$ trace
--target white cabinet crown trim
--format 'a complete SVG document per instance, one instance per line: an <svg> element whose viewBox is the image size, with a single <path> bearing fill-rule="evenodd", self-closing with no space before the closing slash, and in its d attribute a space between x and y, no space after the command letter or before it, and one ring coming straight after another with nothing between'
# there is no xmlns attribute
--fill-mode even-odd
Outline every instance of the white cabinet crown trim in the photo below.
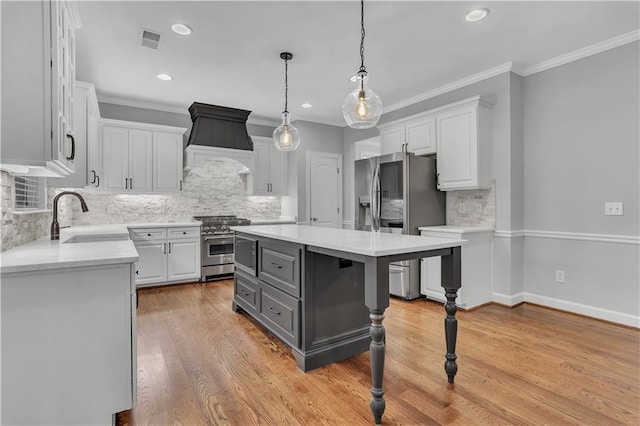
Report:
<svg viewBox="0 0 640 426"><path fill-rule="evenodd" d="M148 123L119 120L102 118L98 121L102 124L109 125L126 127L130 129L135 129L155 131L169 132L185 134L187 128L172 126L154 124Z"/></svg>

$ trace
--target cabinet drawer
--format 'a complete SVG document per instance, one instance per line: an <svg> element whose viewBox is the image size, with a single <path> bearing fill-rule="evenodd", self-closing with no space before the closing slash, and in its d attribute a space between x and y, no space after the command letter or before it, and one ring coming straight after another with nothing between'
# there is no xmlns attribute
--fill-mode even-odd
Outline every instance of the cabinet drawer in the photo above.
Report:
<svg viewBox="0 0 640 426"><path fill-rule="evenodd" d="M197 227L183 227L167 228L168 239L185 238L200 238L200 226Z"/></svg>
<svg viewBox="0 0 640 426"><path fill-rule="evenodd" d="M259 249L258 277L279 289L295 297L300 297L300 246L293 244L282 244L267 240L260 240Z"/></svg>
<svg viewBox="0 0 640 426"><path fill-rule="evenodd" d="M135 241L156 240L162 239L166 239L166 228L134 228L130 230L130 238Z"/></svg>
<svg viewBox="0 0 640 426"><path fill-rule="evenodd" d="M250 313L257 316L259 312L259 289L257 281L252 277L247 275L240 271L236 271L234 279L234 298L237 304Z"/></svg>
<svg viewBox="0 0 640 426"><path fill-rule="evenodd" d="M296 299L264 283L260 283L260 303L259 307L261 320L266 323L268 329L270 330L284 341L299 348L300 334L299 300Z"/></svg>

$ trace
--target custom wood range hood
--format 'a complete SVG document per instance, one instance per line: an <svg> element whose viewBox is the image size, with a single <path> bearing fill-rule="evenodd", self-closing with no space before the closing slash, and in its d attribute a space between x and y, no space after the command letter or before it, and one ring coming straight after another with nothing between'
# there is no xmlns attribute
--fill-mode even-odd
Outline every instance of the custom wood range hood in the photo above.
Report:
<svg viewBox="0 0 640 426"><path fill-rule="evenodd" d="M194 102L189 108L190 114L193 124L185 152L185 168L189 168L211 158L229 158L240 162L250 169L253 169L253 144L246 127L246 122L251 111Z"/></svg>

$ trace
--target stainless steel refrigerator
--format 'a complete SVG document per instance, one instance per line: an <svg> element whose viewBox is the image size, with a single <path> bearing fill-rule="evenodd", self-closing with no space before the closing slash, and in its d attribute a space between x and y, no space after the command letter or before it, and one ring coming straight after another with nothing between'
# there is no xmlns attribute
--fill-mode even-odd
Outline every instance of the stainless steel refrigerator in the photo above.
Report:
<svg viewBox="0 0 640 426"><path fill-rule="evenodd" d="M418 226L446 225L446 200L445 193L438 190L436 183L437 174L435 157L418 157L411 153L401 152L356 161L354 169L355 175L355 229L377 232L386 232L419 235ZM420 298L420 260L393 262L390 266L390 294L409 300Z"/></svg>

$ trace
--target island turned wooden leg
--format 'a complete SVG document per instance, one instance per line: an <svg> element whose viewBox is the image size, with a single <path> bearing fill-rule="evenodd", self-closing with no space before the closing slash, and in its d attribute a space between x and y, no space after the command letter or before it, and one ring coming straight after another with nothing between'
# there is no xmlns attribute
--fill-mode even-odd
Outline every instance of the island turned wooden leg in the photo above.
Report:
<svg viewBox="0 0 640 426"><path fill-rule="evenodd" d="M369 308L371 321L370 332L371 337L370 350L371 375L372 379L370 407L374 417L375 424L380 426L385 408L383 381L385 354L385 330L382 324L385 310L389 305L389 263L387 259L381 258L367 258L365 262L365 304Z"/></svg>
<svg viewBox="0 0 640 426"><path fill-rule="evenodd" d="M385 354L385 330L382 324L384 317L384 311L371 310L370 317L371 321L370 332L371 337L370 350L371 371L372 379L372 385L371 390L372 398L370 402L370 407L374 417L374 421L376 425L382 424L382 415L385 410L385 406L383 382L383 378Z"/></svg>
<svg viewBox="0 0 640 426"><path fill-rule="evenodd" d="M445 294L447 301L445 305L447 316L445 319L445 332L447 352L446 354L445 369L449 383L454 383L454 378L457 372L457 356L455 352L457 336L457 320L455 316L457 309L455 302L458 290L461 286L461 247L453 247L450 255L442 256L441 261L441 272L442 286L445 290Z"/></svg>

